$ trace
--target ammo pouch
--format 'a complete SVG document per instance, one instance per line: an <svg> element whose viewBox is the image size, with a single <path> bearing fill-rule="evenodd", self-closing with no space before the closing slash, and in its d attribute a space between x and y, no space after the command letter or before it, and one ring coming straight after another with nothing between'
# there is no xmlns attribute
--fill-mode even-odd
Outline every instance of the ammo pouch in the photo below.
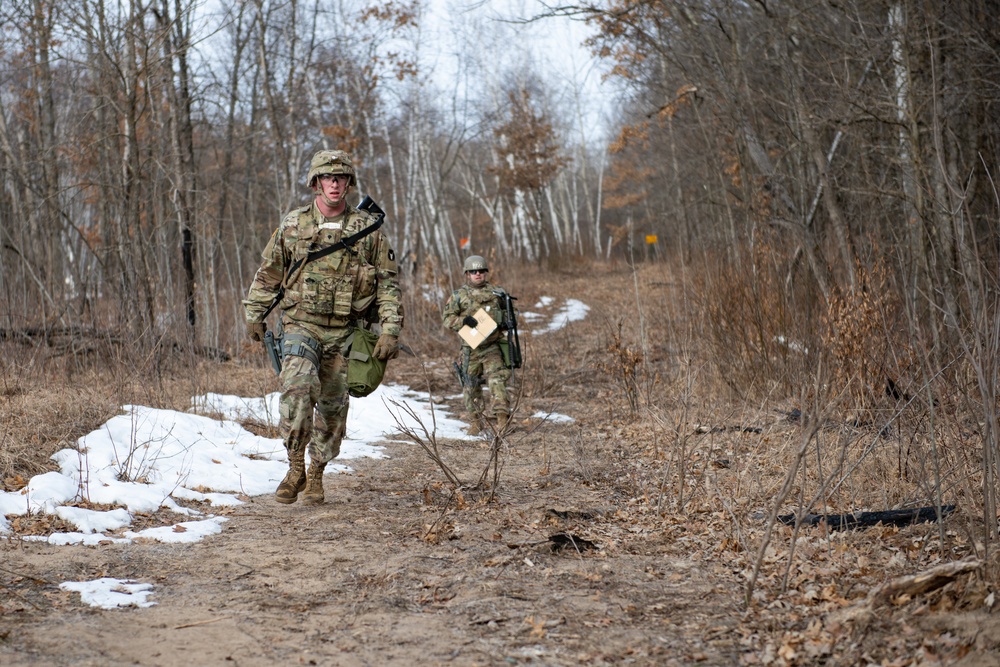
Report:
<svg viewBox="0 0 1000 667"><path fill-rule="evenodd" d="M387 361L376 359L373 352L379 336L368 330L356 326L347 341L348 354L347 381L349 395L358 398L368 396L381 384L385 372Z"/></svg>
<svg viewBox="0 0 1000 667"><path fill-rule="evenodd" d="M501 352L505 368L509 369L513 368L511 361L510 348L509 341L505 338L501 338L498 342Z"/></svg>

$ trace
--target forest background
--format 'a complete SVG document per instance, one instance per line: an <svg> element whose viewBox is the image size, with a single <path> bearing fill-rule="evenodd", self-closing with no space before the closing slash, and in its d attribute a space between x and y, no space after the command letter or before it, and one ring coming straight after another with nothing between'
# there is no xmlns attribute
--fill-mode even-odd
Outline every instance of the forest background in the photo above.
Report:
<svg viewBox="0 0 1000 667"><path fill-rule="evenodd" d="M460 57L449 89L425 69L427 54L446 47L420 42L424 9L416 2L189 2L5 0L0 15L0 339L45 347L32 373L66 372L95 362L150 372L168 355L225 359L239 353L244 333L240 303L265 242L283 213L309 198L302 179L312 151L325 147L350 150L359 168L359 192L370 194L385 208L407 298L408 338L445 346L437 315L468 251L510 268L527 264L552 273L594 264L669 263L681 285L661 310L655 337L643 302L659 296L636 289L634 319L609 323L609 357L632 414L657 406L662 388L686 385L696 367L724 396L748 406L791 399L808 426L787 459L788 478L775 507L794 489L802 509L858 509L857 486L836 483L872 464L888 482L879 488L878 509L944 505L959 496L970 523L970 552L991 564L997 536L1000 339L997 194L1000 21L991 2L626 0L548 6L522 17L532 27L555 15L583 21L613 100L602 141L586 111L580 82L550 79L547 63L506 48L508 32L527 28L469 12L447 47ZM821 451L816 439L830 419L868 429L866 438L844 437ZM904 444L880 460L888 433ZM5 367L23 372L25 360L4 356ZM4 474L18 471L18 462L6 456Z"/></svg>

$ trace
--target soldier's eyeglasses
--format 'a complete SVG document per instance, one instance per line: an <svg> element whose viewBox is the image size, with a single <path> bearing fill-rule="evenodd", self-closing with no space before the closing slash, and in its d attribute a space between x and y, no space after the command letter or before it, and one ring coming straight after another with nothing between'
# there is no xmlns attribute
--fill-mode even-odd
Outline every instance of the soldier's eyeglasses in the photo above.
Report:
<svg viewBox="0 0 1000 667"><path fill-rule="evenodd" d="M319 180L323 182L337 181L343 183L347 182L349 180L349 176L341 174L323 174L319 176Z"/></svg>
<svg viewBox="0 0 1000 667"><path fill-rule="evenodd" d="M472 270L469 270L468 273L471 274L484 274L488 273L488 270L482 269L476 269Z"/></svg>

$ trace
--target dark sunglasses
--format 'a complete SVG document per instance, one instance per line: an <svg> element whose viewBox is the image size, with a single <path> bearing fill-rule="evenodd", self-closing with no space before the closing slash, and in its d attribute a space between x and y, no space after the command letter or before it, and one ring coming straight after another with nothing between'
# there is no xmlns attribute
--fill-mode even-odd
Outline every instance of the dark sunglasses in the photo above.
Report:
<svg viewBox="0 0 1000 667"><path fill-rule="evenodd" d="M476 269L472 270L469 270L468 273L471 274L484 274L488 273L488 270L484 269Z"/></svg>

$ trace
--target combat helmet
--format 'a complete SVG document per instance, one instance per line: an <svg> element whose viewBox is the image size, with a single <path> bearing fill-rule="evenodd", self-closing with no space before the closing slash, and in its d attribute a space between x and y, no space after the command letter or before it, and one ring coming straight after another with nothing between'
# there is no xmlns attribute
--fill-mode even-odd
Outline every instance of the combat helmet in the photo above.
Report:
<svg viewBox="0 0 1000 667"><path fill-rule="evenodd" d="M307 186L313 187L314 179L323 174L347 174L350 179L349 186L356 186L356 177L353 162L349 154L341 150L320 150L313 155L307 178Z"/></svg>
<svg viewBox="0 0 1000 667"><path fill-rule="evenodd" d="M473 255L465 258L463 270L465 272L476 270L490 271L489 270L486 260L481 256Z"/></svg>

